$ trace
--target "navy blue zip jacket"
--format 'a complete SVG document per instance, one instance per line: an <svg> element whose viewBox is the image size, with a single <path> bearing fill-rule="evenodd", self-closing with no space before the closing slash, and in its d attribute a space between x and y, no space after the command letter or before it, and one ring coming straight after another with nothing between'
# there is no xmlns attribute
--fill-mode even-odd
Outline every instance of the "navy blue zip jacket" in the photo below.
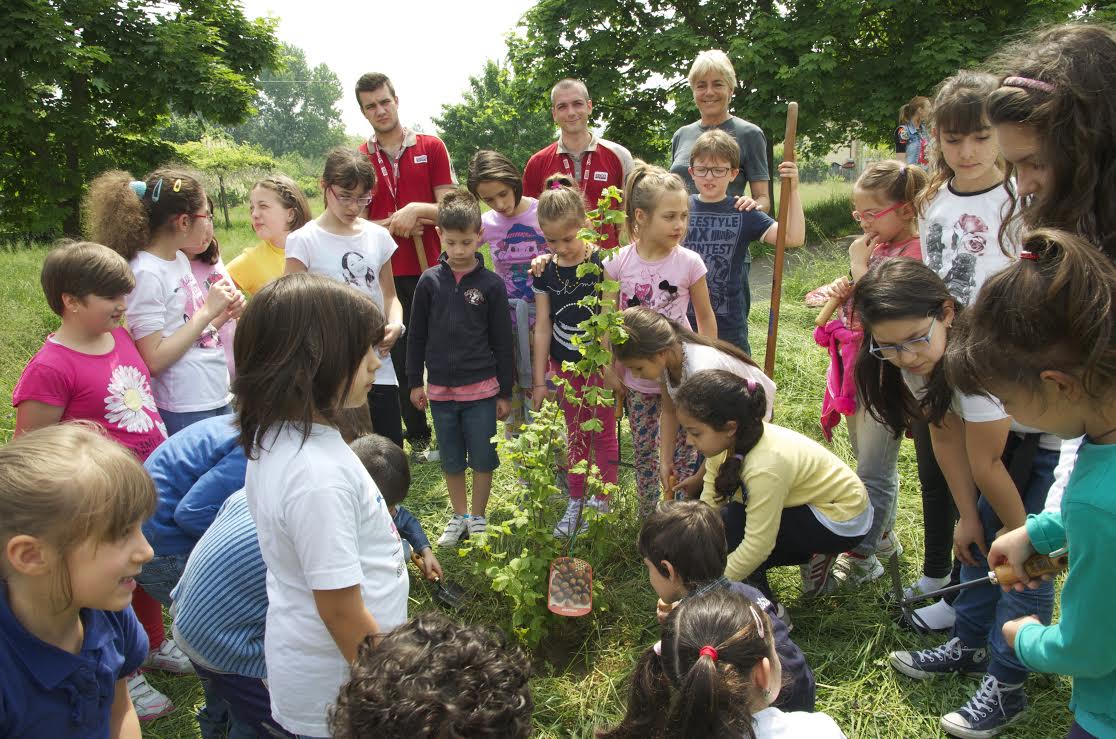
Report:
<svg viewBox="0 0 1116 739"><path fill-rule="evenodd" d="M413 298L407 340L407 380L410 387L423 387L423 366L425 365L428 383L449 387L465 386L496 377L499 383L499 398L511 397L514 375L513 336L505 284L499 276L485 268L481 254L476 254L477 266L457 282L443 252L439 265L428 269L419 278Z"/></svg>

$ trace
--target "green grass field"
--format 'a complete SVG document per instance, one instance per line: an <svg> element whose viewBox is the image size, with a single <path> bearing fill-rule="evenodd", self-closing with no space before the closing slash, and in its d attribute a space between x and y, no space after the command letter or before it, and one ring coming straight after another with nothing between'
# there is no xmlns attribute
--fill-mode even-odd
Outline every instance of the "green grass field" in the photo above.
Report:
<svg viewBox="0 0 1116 739"><path fill-rule="evenodd" d="M849 737L939 737L938 718L965 702L978 683L960 678L921 684L898 675L886 664L888 650L935 645L939 639L914 635L894 627L883 604L884 582L809 602L801 600L797 567L773 570L772 584L789 609L794 623L793 637L806 653L818 680L818 709L831 714ZM622 713L630 670L641 652L658 638L654 609L656 599L633 545L638 528L631 473L622 470L618 521L609 556L591 562L605 591L592 615L563 622L534 654L537 674L533 681L537 737L592 737L594 729L617 721ZM805 292L847 271L847 255L827 241L794 253L785 276L776 365L776 422L820 439L818 419L828 355L812 341L814 310L803 305ZM0 391L8 396L22 368L57 322L44 303L38 284L38 270L45 248L0 248L0 269L7 279L0 306L10 325L0 342ZM1027 683L1032 709L1006 736L1042 739L1064 736L1070 723L1068 679L1036 675ZM913 448L905 441L900 458L901 488L897 531L906 551L902 565L905 582L918 577L921 558L921 508ZM195 678L151 673L150 682L173 698L179 710L144 726L144 736L177 739L199 736L193 712L203 696ZM450 511L438 465L415 465L414 483L406 503L431 535L439 533ZM482 623L501 603L470 578L454 551L438 553L448 576L475 594L461 618ZM226 261L255 241L240 207L232 230L217 229ZM751 316L752 343L762 366L768 303L755 304ZM435 607L425 586L412 575L411 614ZM497 473L494 497L507 500L514 492L516 477L506 464ZM810 190L811 204L846 196L828 183ZM0 409L0 440L9 438L15 417L7 402ZM851 463L851 452L842 423L832 446L837 454ZM564 506L556 501L552 515L557 520ZM632 455L625 429L624 457Z"/></svg>

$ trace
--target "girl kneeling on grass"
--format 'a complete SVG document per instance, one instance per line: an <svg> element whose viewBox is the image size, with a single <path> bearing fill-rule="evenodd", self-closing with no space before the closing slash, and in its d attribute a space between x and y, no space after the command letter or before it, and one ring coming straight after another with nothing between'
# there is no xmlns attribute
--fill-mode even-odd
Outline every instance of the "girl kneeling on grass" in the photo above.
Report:
<svg viewBox="0 0 1116 739"><path fill-rule="evenodd" d="M863 483L846 464L817 442L791 430L763 422L767 407L764 387L725 370L703 370L681 385L675 400L678 417L690 443L707 459L702 501L721 510L725 523L729 559L724 573L729 580L747 580L774 601L765 573L772 566L801 564L804 594L810 596L827 592L831 566L837 554L857 546L871 526L872 512Z"/></svg>
<svg viewBox="0 0 1116 739"><path fill-rule="evenodd" d="M234 384L242 445L248 460L244 487L267 571L268 606L264 649L273 716L290 733L320 737L328 736L326 712L346 678L360 642L368 635L390 630L406 620L408 579L401 541L381 493L336 426L340 410L363 405L380 365L377 345L384 339L384 317L369 296L322 275L296 273L273 281L252 298L238 328L235 347L238 374Z"/></svg>
<svg viewBox="0 0 1116 739"><path fill-rule="evenodd" d="M928 265L898 258L882 264L857 284L852 300L866 332L856 366L858 392L871 413L898 433L912 416L928 419L934 452L949 485L960 516L954 535L954 554L962 561L961 582L976 580L988 574L987 545L1002 527L1013 529L1023 525L1028 514L1043 511L1059 455L1060 441L1016 424L995 398L966 395L950 385L941 361L959 329L953 327L961 309L943 281ZM983 676L983 682L971 701L941 718L942 731L958 737L991 737L1021 716L1027 702L1022 688L1028 672L1006 645L999 630L1005 621L1025 614L1036 614L1049 623L1053 605L1053 585L1049 583L1038 592L1001 594L991 583L961 591L953 605L956 616L950 639L942 646L924 650L892 652L890 662L897 671L918 680L954 673Z"/></svg>
<svg viewBox="0 0 1116 739"><path fill-rule="evenodd" d="M1024 238L1024 259L988 281L967 316L968 328L963 343L950 349L947 359L949 375L968 391L994 393L1016 419L1066 438L1086 436L1059 509L1028 516L1025 525L1000 536L990 546L988 560L994 566L1009 562L1026 582L1021 564L1037 551L1046 554L1072 541L1070 569L1062 587L1060 624L1046 626L1029 614L1002 624L1003 638L1023 665L1031 669L1070 675L1074 677L1072 704L1076 722L1069 735L1078 739L1116 734L1116 715L1111 698L1116 682L1116 643L1109 636L1112 610L1111 563L1116 555L1116 503L1111 496L1116 448L1116 269L1093 245L1062 232L1041 231ZM1050 587L1031 580L1027 587Z"/></svg>
<svg viewBox="0 0 1116 739"><path fill-rule="evenodd" d="M643 739L647 737L742 737L757 739L795 736L816 739L844 739L844 734L830 716L823 713L784 712L773 706L782 688L781 662L775 648L774 629L765 612L742 594L724 590L715 590L683 599L664 621L661 642L646 651L634 672L626 716L617 728L597 733L601 739Z"/></svg>
<svg viewBox="0 0 1116 739"><path fill-rule="evenodd" d="M623 310L624 328L628 335L627 340L613 347L614 358L637 378L660 383L661 388L660 437L660 477L664 491L676 487L692 498L699 497L704 473L704 460L694 468L687 466L680 470L675 468L673 454L679 429L674 400L682 383L697 372L708 369L722 369L763 386L766 403L763 421L771 419L776 386L742 349L725 341L700 335L659 313L639 307ZM686 475L671 483L678 471Z"/></svg>
<svg viewBox="0 0 1116 739"><path fill-rule="evenodd" d="M155 488L132 453L107 438L91 424L79 422L52 426L21 436L0 449L0 645L0 735L16 739L46 737L140 737L139 721L129 695L126 676L139 668L147 655L148 641L130 606L138 573L153 554L142 533L141 523L155 511Z"/></svg>

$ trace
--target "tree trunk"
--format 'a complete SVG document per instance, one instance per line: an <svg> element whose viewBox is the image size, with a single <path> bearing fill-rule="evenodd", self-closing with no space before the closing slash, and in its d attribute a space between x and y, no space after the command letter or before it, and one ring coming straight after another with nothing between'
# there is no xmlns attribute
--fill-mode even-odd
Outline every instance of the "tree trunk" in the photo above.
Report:
<svg viewBox="0 0 1116 739"><path fill-rule="evenodd" d="M87 133L80 133L76 136L65 136L63 144L66 162L66 216L62 226L64 235L77 238L81 238L81 223L80 206L84 183L80 154ZM85 120L88 116L89 99L88 92L88 80L83 76L74 73L69 79L68 89L69 99L66 113L74 120Z"/></svg>
<svg viewBox="0 0 1116 739"><path fill-rule="evenodd" d="M231 223L227 204L227 200L223 178L223 175L219 174L218 176L219 186L219 198L224 217L226 229L231 229Z"/></svg>

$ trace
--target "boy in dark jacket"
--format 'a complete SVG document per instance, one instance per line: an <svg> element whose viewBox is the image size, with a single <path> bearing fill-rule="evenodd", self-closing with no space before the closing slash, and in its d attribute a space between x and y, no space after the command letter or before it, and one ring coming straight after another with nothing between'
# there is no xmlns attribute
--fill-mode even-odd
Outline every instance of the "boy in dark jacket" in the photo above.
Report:
<svg viewBox="0 0 1116 739"><path fill-rule="evenodd" d="M407 367L412 402L420 411L430 407L439 446L440 459L454 513L438 541L439 546L453 545L466 536L486 533L485 513L494 471L499 464L495 443L496 421L505 419L509 413L514 371L512 332L505 286L501 278L485 268L481 254L481 216L477 200L464 190L447 193L439 205L437 228L443 247L439 265L424 271L416 287L410 319ZM467 502L465 471L467 466L473 468L472 505ZM424 386L423 367L429 386Z"/></svg>
<svg viewBox="0 0 1116 739"><path fill-rule="evenodd" d="M740 593L767 612L773 627L776 651L781 661L784 686L774 704L783 711L814 711L816 692L815 678L802 651L790 638L785 614L756 588L741 582L730 582L723 574L728 561L724 527L718 512L703 502L664 502L643 522L638 539L638 550L647 568L651 585L659 596L658 616L661 624L677 603L686 598L716 589L727 589Z"/></svg>

